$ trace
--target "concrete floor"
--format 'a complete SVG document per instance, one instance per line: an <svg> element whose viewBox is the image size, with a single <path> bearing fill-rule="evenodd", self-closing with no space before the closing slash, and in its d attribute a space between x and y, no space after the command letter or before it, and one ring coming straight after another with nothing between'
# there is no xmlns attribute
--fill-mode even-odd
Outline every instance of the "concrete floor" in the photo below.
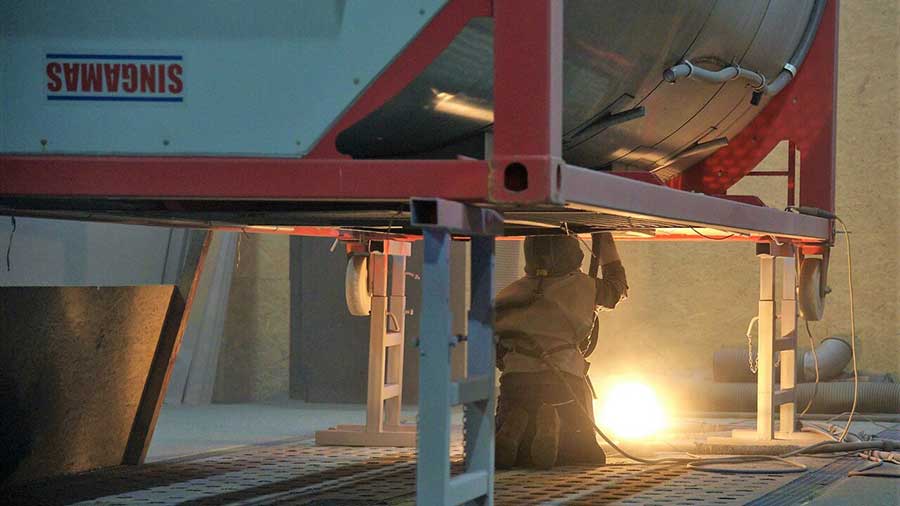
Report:
<svg viewBox="0 0 900 506"><path fill-rule="evenodd" d="M148 454L147 461L152 462L241 446L269 442L302 436L311 436L318 430L322 430L338 424L365 424L365 405L309 404L301 401L287 400L274 400L266 403L242 404L216 404L200 406L164 405ZM415 423L415 408L405 408L402 417L403 422Z"/></svg>
<svg viewBox="0 0 900 506"><path fill-rule="evenodd" d="M149 454L148 461L159 461L242 446L265 443L311 435L316 431L337 424L360 424L366 419L363 405L325 405L283 400L257 404L221 404L205 406L164 406ZM809 503L815 506L858 505L900 505L900 479L855 477L842 479L831 485ZM897 427L899 424L875 424L868 422L854 423L854 431L875 434L886 429L885 425ZM720 428L731 424L748 426L753 422L748 420L735 420L711 419L701 421ZM406 422L415 423L415 410L407 408L402 416ZM694 427L700 420L689 421Z"/></svg>

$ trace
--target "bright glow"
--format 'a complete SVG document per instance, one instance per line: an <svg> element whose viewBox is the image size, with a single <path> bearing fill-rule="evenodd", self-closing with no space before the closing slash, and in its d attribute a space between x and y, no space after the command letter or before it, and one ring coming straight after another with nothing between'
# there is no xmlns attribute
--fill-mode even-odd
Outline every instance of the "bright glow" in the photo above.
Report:
<svg viewBox="0 0 900 506"><path fill-rule="evenodd" d="M434 107L436 111L478 121L489 122L493 122L494 115L492 110L450 93L431 90L435 95L435 102Z"/></svg>
<svg viewBox="0 0 900 506"><path fill-rule="evenodd" d="M599 425L613 437L623 439L634 439L647 437L655 434L665 428L667 422L664 410L654 390L642 383L631 381L614 384L610 387L595 408L595 414Z"/></svg>

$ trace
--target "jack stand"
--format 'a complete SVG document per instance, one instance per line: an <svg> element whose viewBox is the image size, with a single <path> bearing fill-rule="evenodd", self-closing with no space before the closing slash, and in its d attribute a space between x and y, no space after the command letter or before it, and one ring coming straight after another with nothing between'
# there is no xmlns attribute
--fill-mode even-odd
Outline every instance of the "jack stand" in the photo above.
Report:
<svg viewBox="0 0 900 506"><path fill-rule="evenodd" d="M757 244L757 255L760 261L760 291L758 311L757 426L755 430L734 430L731 437L712 437L707 439L710 444L748 445L801 445L810 444L826 439L821 435L797 431L795 426L796 416L796 361L798 312L796 296L797 290L796 249L786 238L782 244L775 241ZM782 286L780 302L780 338L775 338L777 321L775 288L776 288L777 263L781 263ZM780 388L775 391L774 362L777 353L780 360ZM779 406L779 431L774 430L774 406Z"/></svg>
<svg viewBox="0 0 900 506"><path fill-rule="evenodd" d="M367 425L339 425L331 429L316 432L316 445L353 446L409 447L416 446L416 426L400 424L402 401L406 298L405 292L406 260L412 250L409 242L383 241L381 251L371 251L368 258L369 279L372 286L367 397Z"/></svg>
<svg viewBox="0 0 900 506"><path fill-rule="evenodd" d="M493 504L494 464L495 356L493 326L493 281L495 236L502 233L502 218L496 211L438 199L411 199L412 225L422 228L425 245L422 284L422 304L419 377L418 449L416 479L416 504L434 506L469 504L488 506ZM450 233L469 236L471 240L470 305L467 342L467 377L458 381L451 380L451 349L459 342L452 334L452 317L450 303ZM450 459L451 413L454 405L463 405L465 472L450 478Z"/></svg>

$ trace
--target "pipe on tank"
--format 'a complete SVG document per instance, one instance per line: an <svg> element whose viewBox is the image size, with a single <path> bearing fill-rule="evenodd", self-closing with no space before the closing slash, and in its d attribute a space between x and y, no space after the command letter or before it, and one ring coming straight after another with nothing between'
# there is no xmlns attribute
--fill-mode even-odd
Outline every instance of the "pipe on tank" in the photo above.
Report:
<svg viewBox="0 0 900 506"><path fill-rule="evenodd" d="M755 105L757 105L762 94L774 95L778 93L795 77L797 70L802 64L811 47L825 10L826 0L816 0L812 13L799 43L793 54L777 77L762 90L754 92L751 102Z"/></svg>
<svg viewBox="0 0 900 506"><path fill-rule="evenodd" d="M780 92L796 75L812 45L816 33L824 13L826 0L816 0L812 13L802 36L794 52L774 80L768 81L764 74L734 65L728 66L716 71L706 69L698 66L687 60L665 70L663 76L665 81L672 83L683 77L693 78L710 83L723 83L730 80L741 79L749 81L754 91L750 102L754 105L758 105L763 95L774 95Z"/></svg>
<svg viewBox="0 0 900 506"><path fill-rule="evenodd" d="M744 79L750 82L755 88L760 87L765 85L765 77L754 71L736 65L725 67L717 71L709 70L691 63L688 59L681 63L665 70L663 76L665 81L672 83L676 82L679 78L694 78L701 81L712 83L722 83L733 80L740 79Z"/></svg>

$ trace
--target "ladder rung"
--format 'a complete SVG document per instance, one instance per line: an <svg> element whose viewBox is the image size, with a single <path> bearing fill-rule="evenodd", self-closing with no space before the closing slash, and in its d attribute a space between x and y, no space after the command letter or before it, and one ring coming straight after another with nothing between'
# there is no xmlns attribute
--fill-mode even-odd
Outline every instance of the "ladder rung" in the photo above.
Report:
<svg viewBox="0 0 900 506"><path fill-rule="evenodd" d="M781 351L792 350L796 349L796 335L791 335L780 338L774 340L773 345L773 351L776 353Z"/></svg>
<svg viewBox="0 0 900 506"><path fill-rule="evenodd" d="M399 396L401 392L400 384L394 383L386 383L383 388L383 399L387 400Z"/></svg>
<svg viewBox="0 0 900 506"><path fill-rule="evenodd" d="M403 334L399 332L386 332L384 340L384 347L390 347L399 346L403 341Z"/></svg>
<svg viewBox="0 0 900 506"><path fill-rule="evenodd" d="M470 379L451 383L450 387L449 402L451 406L454 405L465 404L485 400L489 398L495 385L489 376L480 376Z"/></svg>
<svg viewBox="0 0 900 506"><path fill-rule="evenodd" d="M488 491L488 472L483 470L471 471L454 477L449 480L445 500L445 504L452 505L458 505L465 504L478 498L487 495Z"/></svg>
<svg viewBox="0 0 900 506"><path fill-rule="evenodd" d="M777 406L785 404L795 402L795 393L793 388L788 389L782 389L775 392L773 398L773 406Z"/></svg>

